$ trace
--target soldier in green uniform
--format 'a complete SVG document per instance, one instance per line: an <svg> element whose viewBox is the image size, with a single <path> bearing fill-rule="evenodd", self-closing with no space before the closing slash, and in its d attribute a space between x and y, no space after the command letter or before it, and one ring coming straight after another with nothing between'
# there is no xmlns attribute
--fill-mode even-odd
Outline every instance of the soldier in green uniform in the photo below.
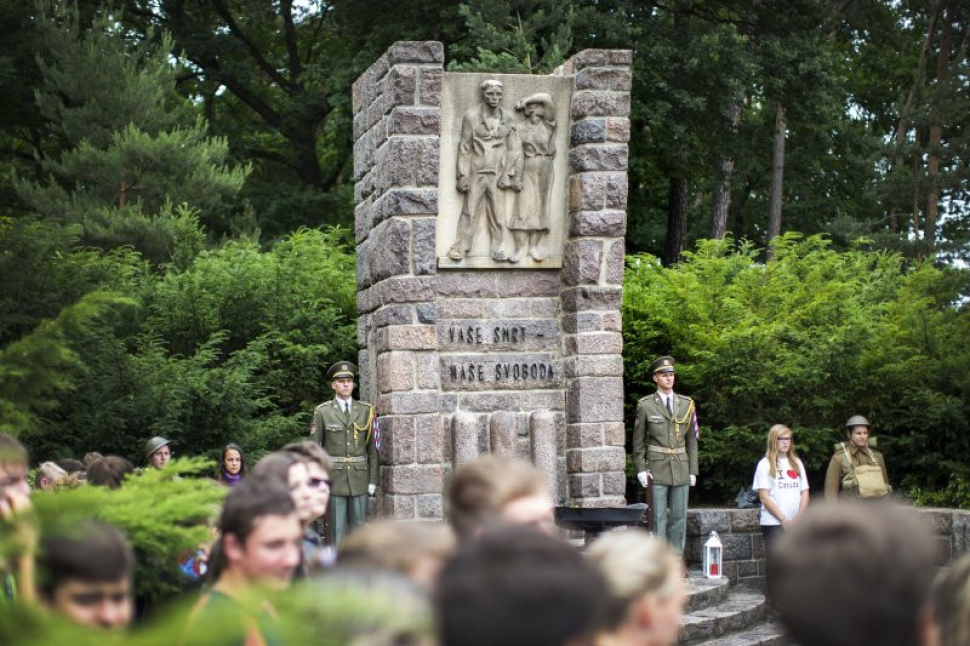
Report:
<svg viewBox="0 0 970 646"><path fill-rule="evenodd" d="M316 407L311 427L311 439L322 446L333 459L331 492L329 506L332 545L338 545L347 533L364 523L368 496L376 493L378 477L377 439L374 434L375 409L367 402L353 400L354 378L358 368L351 362L337 362L330 367L327 374L335 394L335 398Z"/></svg>
<svg viewBox="0 0 970 646"><path fill-rule="evenodd" d="M674 359L663 355L649 366L653 380L657 385L657 392L641 399L638 404L633 437L633 460L641 486L652 486L654 528L657 535L665 538L678 553L683 553L686 534L686 516L689 487L695 485L698 472L697 444L699 433L695 405L692 399L672 392L675 379Z"/></svg>

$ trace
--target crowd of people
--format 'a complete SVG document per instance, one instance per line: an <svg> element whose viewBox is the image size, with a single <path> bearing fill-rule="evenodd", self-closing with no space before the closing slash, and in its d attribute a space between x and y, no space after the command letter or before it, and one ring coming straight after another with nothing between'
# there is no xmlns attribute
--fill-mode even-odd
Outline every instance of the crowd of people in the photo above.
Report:
<svg viewBox="0 0 970 646"><path fill-rule="evenodd" d="M553 507L543 478L529 462L489 455L456 468L447 490L448 523L376 520L352 531L339 545L326 545L314 524L328 506L331 458L317 443L304 440L267 455L247 470L242 450L230 444L222 453L218 480L230 488L214 526L213 542L206 546L204 585L169 643L263 644L318 643L484 645L674 644L677 640L688 591L681 556L669 543L636 529L608 533L583 551L568 542L553 523ZM790 530L772 539L768 592L780 618L798 644L805 646L867 643L936 646L966 644L970 628L970 556L947 568L934 584L936 556L930 534L912 511L885 503L820 504L804 510L804 490L794 486L795 499L767 503L768 514ZM4 557L2 612L26 603L74 622L109 630L132 630L135 553L121 530L98 520L48 527L40 534L29 523L31 495L55 495L59 486L78 486L99 469L114 473L111 457L87 456L87 466L41 464L34 475L35 494L28 485L28 455L15 439L0 434L0 509L4 530L23 534L21 551ZM771 483L771 468L805 471L790 445L791 430L780 425L769 432L769 451L757 472ZM165 470L171 457L169 443L153 438L146 447L146 463ZM138 471L108 478L123 487Z"/></svg>
<svg viewBox="0 0 970 646"><path fill-rule="evenodd" d="M697 425L692 399L673 394L673 359L663 356L654 364L658 393L641 401L634 444L640 482L655 487L657 537L634 527L613 531L580 549L556 525L547 482L532 464L518 459L488 455L455 468L444 495L446 522L365 520L366 497L376 492L374 407L352 400L354 366L338 363L330 370L336 398L316 408L310 439L291 443L248 466L243 448L230 442L221 452L211 487L226 493L209 526L210 538L180 559L182 607L160 637L145 643L252 645L301 644L488 646L670 645L677 642L690 587L682 556L687 487L695 485ZM797 645L964 646L970 642L970 555L936 574L937 553L929 531L912 510L891 504L883 457L871 447L868 420L856 415L846 423L846 441L836 444L826 481L826 503L810 505L807 478L789 426L771 427L764 457L757 465L753 485L761 500L760 520L767 550L767 588L771 606ZM41 527L32 512L32 496L57 496L59 490L80 487L126 488L150 470L183 483L169 439L154 436L145 443L140 468L120 456L98 454L37 465L30 487L28 452L15 438L0 434L0 641L18 643L2 614L23 611L133 639L151 622L152 609L136 608L134 577L153 575L122 530L96 518L55 518ZM24 643L51 641L32 631ZM343 516L336 530L319 521ZM147 513L161 501L145 499Z"/></svg>

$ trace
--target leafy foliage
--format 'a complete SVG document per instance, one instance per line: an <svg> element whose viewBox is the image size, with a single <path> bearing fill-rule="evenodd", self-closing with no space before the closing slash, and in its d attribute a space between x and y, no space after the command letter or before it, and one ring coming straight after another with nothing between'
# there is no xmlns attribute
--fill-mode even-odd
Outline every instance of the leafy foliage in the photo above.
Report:
<svg viewBox="0 0 970 646"><path fill-rule="evenodd" d="M670 353L679 360L678 389L696 398L700 409L702 496L722 501L749 480L771 425L784 422L794 428L796 445L818 489L834 442L840 439L843 420L858 412L870 417L884 447L891 476L897 481L943 486L949 476L970 474L970 452L964 428L970 420L968 350L957 338L968 338L970 317L961 297L969 287L966 271L940 269L928 263L908 266L898 254L858 249L838 254L824 237L787 234L778 241L771 261L759 263L756 251L749 243L703 241L682 265L663 269L651 255L634 256L629 261L624 298L625 359L631 416L635 399L653 389L646 369L656 356Z"/></svg>

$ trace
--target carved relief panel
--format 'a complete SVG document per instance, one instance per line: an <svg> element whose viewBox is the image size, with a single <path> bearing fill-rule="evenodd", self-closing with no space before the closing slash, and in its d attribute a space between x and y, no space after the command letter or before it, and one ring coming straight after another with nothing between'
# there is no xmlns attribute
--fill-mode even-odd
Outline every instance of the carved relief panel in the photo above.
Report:
<svg viewBox="0 0 970 646"><path fill-rule="evenodd" d="M478 268L503 269L560 268L566 218L566 195L569 166L570 101L573 83L568 77L452 73L445 75L441 98L441 122L439 192L439 214L437 220L437 253L439 269Z"/></svg>

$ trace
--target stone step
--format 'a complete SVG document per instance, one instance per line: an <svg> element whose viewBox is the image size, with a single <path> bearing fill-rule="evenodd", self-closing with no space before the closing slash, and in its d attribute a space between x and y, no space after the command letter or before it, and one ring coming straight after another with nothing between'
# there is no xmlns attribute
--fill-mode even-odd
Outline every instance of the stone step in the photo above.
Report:
<svg viewBox="0 0 970 646"><path fill-rule="evenodd" d="M689 574L689 597L685 612L690 612L715 605L723 601L727 596L730 585L729 579L725 578L710 579L704 576L700 571L692 570Z"/></svg>
<svg viewBox="0 0 970 646"><path fill-rule="evenodd" d="M697 646L789 646L791 642L778 624L770 623L763 623L739 632L733 633L694 643Z"/></svg>
<svg viewBox="0 0 970 646"><path fill-rule="evenodd" d="M766 608L765 597L760 591L743 587L730 589L724 599L716 604L687 612L683 617L680 644L693 644L714 638L722 637L754 627L764 621Z"/></svg>

